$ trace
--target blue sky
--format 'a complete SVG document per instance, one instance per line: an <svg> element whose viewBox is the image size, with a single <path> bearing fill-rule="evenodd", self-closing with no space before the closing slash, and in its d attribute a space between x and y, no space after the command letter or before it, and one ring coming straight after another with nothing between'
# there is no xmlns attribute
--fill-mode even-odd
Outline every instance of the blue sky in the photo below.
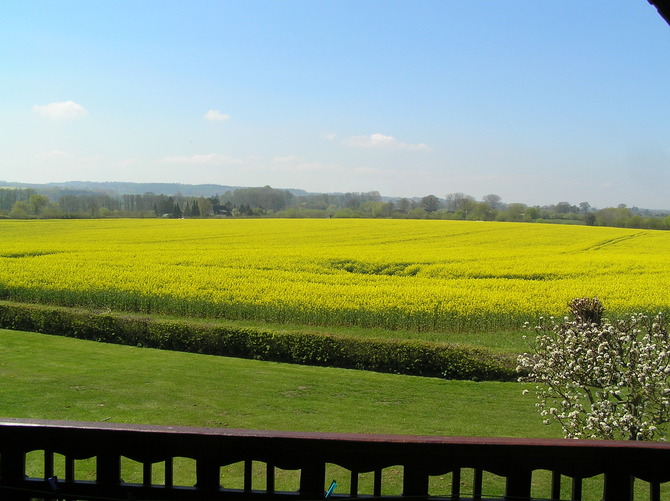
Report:
<svg viewBox="0 0 670 501"><path fill-rule="evenodd" d="M24 0L0 4L0 180L16 182L113 181L204 183L302 189L318 192L377 191L386 196L420 196L464 192L477 198L495 192L506 202L537 204L590 202L595 208L623 204L648 208L670 208L670 28L646 0L562 0L558 2L531 0L348 0L124 1Z"/></svg>

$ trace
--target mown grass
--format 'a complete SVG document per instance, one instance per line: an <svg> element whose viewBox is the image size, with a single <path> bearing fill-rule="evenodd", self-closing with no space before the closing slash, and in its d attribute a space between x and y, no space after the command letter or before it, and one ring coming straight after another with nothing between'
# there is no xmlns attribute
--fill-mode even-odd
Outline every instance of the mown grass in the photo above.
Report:
<svg viewBox="0 0 670 501"><path fill-rule="evenodd" d="M558 426L544 426L535 412L533 398L522 395L523 384L517 383L454 381L349 370L272 363L107 344L26 332L0 330L0 417L10 417L278 430L470 436L560 437ZM385 493L401 493L401 466L385 469ZM194 482L194 464L186 460L175 465L177 481ZM539 471L535 477L533 491L540 497L548 497L549 474ZM278 489L295 489L297 484L295 473L278 471ZM123 474L125 481L139 481L142 466L125 460ZM584 500L597 500L603 497L598 478L588 482ZM336 467L328 471L328 480L336 478L346 493L347 474ZM91 478L95 469L94 460L80 460L76 470ZM221 470L227 481L235 482L242 473L231 466ZM488 495L502 495L504 482L493 478ZM40 475L39 456L29 457L28 468ZM361 489L371 488L370 474L361 477ZM434 479L438 484L450 482L449 475ZM646 485L637 486L641 494L648 497ZM63 466L57 457L57 470Z"/></svg>
<svg viewBox="0 0 670 501"><path fill-rule="evenodd" d="M558 437L560 429L542 425L534 410L532 398L521 395L522 387L519 383L477 383L374 373L370 372L281 364L113 345L31 333L0 330L0 376L3 382L0 398L0 416L15 417L261 429L345 432L530 437Z"/></svg>
<svg viewBox="0 0 670 501"><path fill-rule="evenodd" d="M302 431L466 436L557 437L561 433L557 428L544 426L535 414L532 400L522 395L522 385L518 383L481 383L385 374L363 371L292 365L107 344L27 332L0 330L0 377L3 383L0 393L0 417L11 417L173 425ZM401 493L402 468L393 466L385 471L385 493ZM186 485L194 483L194 464L187 460L176 463L175 477ZM277 489L294 489L297 483L295 472L277 471ZM123 478L128 481L140 481L141 466L124 460ZM77 470L83 479L93 479L96 463L91 459L78 462ZM32 474L40 475L40 453L28 457L28 467ZM233 466L222 469L227 482L234 482L242 473ZM337 469L328 471L329 478L337 478L344 490L348 475ZM372 488L372 474L361 475L361 489ZM494 482L494 488L502 493L502 482ZM58 459L57 469L64 467Z"/></svg>
<svg viewBox="0 0 670 501"><path fill-rule="evenodd" d="M195 426L306 431L470 436L557 437L560 433L557 428L544 426L535 413L532 399L522 396L522 385L518 383L478 383L274 363L107 344L26 332L0 330L0 377L3 383L0 393L0 416L12 417ZM385 470L384 492L401 494L402 467L392 467ZM175 480L189 486L195 482L193 461L184 459L175 464ZM277 489L297 490L297 477L293 471L277 472ZM126 481L141 481L141 466L124 459L122 475ZM79 479L94 479L95 461L89 459L78 461L77 468ZM338 467L328 469L328 479L337 478L342 491L347 490L348 474ZM242 471L235 465L222 469L228 485L241 479ZM40 475L41 454L29 455L28 467L31 474ZM372 488L372 473L361 476L362 491ZM490 488L499 494L503 492L503 483L494 479ZM57 458L56 470L63 468L62 458ZM257 475L261 484L264 475L260 468Z"/></svg>

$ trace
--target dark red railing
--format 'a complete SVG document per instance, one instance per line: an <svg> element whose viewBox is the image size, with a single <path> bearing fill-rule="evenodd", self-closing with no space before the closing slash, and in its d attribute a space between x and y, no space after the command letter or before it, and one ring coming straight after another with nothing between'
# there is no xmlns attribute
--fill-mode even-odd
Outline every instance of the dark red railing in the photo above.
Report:
<svg viewBox="0 0 670 501"><path fill-rule="evenodd" d="M538 496L545 499L581 499L583 479L603 474L599 496L608 501L632 499L633 478L648 483L646 490L651 501L661 499L661 483L670 481L670 445L661 443L527 439L336 434L259 431L15 419L1 419L0 424L0 499L18 500L39 499L182 500L311 499L322 499L331 479L325 476L331 465L337 465L349 477L341 481L331 498L436 499L537 499L533 485L534 472L546 470L548 493ZM194 481L189 485L180 485L173 466L176 458L190 458L194 466ZM287 492L276 489L276 471L298 469L296 490ZM139 463L139 480L135 483L123 482L123 457ZM92 478L86 481L78 477L77 463L86 458L94 458ZM225 466L240 465L239 486L226 485ZM493 496L487 494L487 480L494 475L501 478L503 493ZM387 472L392 467L400 493L387 493ZM433 479L449 475L447 491L435 492ZM366 471L372 478L367 493L360 481ZM264 468L259 482L258 464ZM159 464L161 479L156 480Z"/></svg>

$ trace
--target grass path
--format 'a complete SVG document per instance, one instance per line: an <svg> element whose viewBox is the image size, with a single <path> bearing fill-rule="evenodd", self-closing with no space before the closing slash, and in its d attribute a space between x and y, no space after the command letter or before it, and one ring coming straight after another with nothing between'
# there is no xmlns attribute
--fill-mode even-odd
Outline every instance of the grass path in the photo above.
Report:
<svg viewBox="0 0 670 501"><path fill-rule="evenodd" d="M533 398L521 395L522 387L519 383L477 383L271 363L104 344L32 333L0 330L0 417L15 417L259 429L445 435L532 437L560 437L559 428L543 426L535 411Z"/></svg>

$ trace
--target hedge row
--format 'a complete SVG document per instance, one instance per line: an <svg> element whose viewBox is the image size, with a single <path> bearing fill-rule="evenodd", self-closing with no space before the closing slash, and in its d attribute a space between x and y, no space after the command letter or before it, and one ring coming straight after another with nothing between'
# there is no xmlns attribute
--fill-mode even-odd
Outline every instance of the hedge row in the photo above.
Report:
<svg viewBox="0 0 670 501"><path fill-rule="evenodd" d="M187 352L280 362L367 370L380 372L468 380L514 380L516 376L514 358L495 354L482 349L410 340L365 339L352 337L296 333L280 333L260 329L231 327L191 323L187 320L171 320L86 311L79 309L18 303L0 302L0 328L29 331L103 342Z"/></svg>

